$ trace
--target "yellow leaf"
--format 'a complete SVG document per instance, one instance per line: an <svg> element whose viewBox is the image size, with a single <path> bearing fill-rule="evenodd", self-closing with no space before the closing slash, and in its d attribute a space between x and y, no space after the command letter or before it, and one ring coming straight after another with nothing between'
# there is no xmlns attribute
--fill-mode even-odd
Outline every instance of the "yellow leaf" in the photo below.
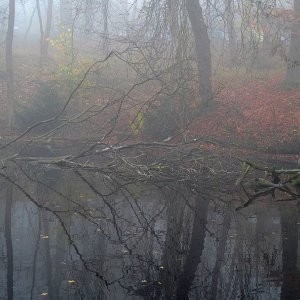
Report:
<svg viewBox="0 0 300 300"><path fill-rule="evenodd" d="M77 282L74 280L68 280L68 283L71 284L75 284Z"/></svg>

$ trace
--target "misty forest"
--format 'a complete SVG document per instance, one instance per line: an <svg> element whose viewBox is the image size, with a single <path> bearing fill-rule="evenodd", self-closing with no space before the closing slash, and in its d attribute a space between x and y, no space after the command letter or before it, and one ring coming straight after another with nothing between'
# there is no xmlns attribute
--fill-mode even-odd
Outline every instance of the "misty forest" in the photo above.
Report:
<svg viewBox="0 0 300 300"><path fill-rule="evenodd" d="M300 299L300 0L0 0L0 300L155 299L177 300L200 299Z"/></svg>

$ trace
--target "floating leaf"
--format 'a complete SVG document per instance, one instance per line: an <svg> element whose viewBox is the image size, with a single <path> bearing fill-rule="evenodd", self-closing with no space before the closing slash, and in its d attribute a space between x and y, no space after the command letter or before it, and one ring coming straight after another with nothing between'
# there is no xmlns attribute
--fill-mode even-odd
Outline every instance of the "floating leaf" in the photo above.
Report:
<svg viewBox="0 0 300 300"><path fill-rule="evenodd" d="M74 280L68 280L68 283L71 284L75 284L77 282Z"/></svg>

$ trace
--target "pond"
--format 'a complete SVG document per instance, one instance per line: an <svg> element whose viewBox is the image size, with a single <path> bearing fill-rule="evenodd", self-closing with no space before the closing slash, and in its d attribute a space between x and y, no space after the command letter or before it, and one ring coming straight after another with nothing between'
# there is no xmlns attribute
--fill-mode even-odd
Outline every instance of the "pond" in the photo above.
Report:
<svg viewBox="0 0 300 300"><path fill-rule="evenodd" d="M18 173L17 187L1 182L0 221L0 299L281 299L299 299L300 295L298 264L298 229L300 225L298 207L295 202L279 202L267 196L248 207L235 212L235 203L240 200L241 194L196 192L177 185L165 188L161 186L147 186L140 184L126 186L98 175L86 175L56 170L39 173L23 170L23 174ZM11 198L11 220L8 212L9 200Z"/></svg>

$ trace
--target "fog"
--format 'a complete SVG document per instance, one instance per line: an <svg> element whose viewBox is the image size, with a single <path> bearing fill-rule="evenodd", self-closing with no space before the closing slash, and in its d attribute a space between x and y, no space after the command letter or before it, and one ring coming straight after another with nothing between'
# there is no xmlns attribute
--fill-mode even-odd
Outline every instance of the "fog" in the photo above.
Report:
<svg viewBox="0 0 300 300"><path fill-rule="evenodd" d="M0 300L43 299L57 300L74 299L178 299L300 299L299 272L300 129L300 1L193 0L2 0L0 7Z"/></svg>

